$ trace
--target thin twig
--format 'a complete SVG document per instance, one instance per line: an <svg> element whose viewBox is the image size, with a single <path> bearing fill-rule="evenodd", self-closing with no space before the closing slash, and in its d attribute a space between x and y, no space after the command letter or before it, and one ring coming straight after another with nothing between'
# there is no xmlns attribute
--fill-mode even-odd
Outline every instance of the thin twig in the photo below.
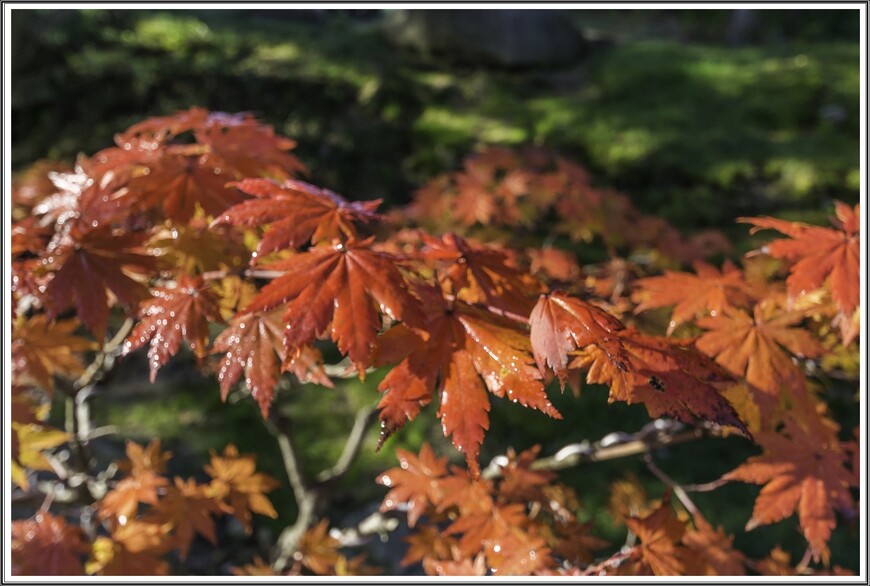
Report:
<svg viewBox="0 0 870 586"><path fill-rule="evenodd" d="M292 439L289 427L289 419L273 417L263 420L267 430L275 437L282 455L282 461L289 481L297 501L302 500L309 490L309 483L304 474L299 456Z"/></svg>
<svg viewBox="0 0 870 586"><path fill-rule="evenodd" d="M205 272L200 275L204 281L219 280L229 276L243 276L249 278L268 280L276 279L286 274L286 271L280 271L248 268L243 270L235 271L218 270Z"/></svg>
<svg viewBox="0 0 870 586"><path fill-rule="evenodd" d="M132 318L127 318L113 337L112 339L105 343L102 349L97 354L91 363L81 376L74 382L72 386L74 394L86 387L91 386L100 380L113 365L113 357L118 353L122 343L132 329L134 322Z"/></svg>
<svg viewBox="0 0 870 586"><path fill-rule="evenodd" d="M356 415L353 427L347 439L341 455L333 467L320 473L317 478L319 484L324 484L339 480L347 472L359 453L368 430L376 418L376 408L368 406L359 410Z"/></svg>
<svg viewBox="0 0 870 586"><path fill-rule="evenodd" d="M555 471L573 467L585 463L612 460L646 453L664 447L697 440L719 434L715 427L706 427L683 430L683 426L677 422L661 419L652 422L633 435L617 432L611 434L594 443L586 441L565 446L552 456L535 460L531 465L531 469ZM489 479L500 477L502 468L508 461L505 456L496 456L482 473L483 477Z"/></svg>
<svg viewBox="0 0 870 586"><path fill-rule="evenodd" d="M705 483L687 485L683 485L683 489L687 492L709 492L715 490L728 483L728 480L722 478Z"/></svg>
<svg viewBox="0 0 870 586"><path fill-rule="evenodd" d="M807 547L801 559L795 567L796 572L799 574L803 574L807 572L809 564L813 558L813 552L811 547Z"/></svg>
<svg viewBox="0 0 870 586"><path fill-rule="evenodd" d="M648 453L643 458L649 470L660 480L673 490L674 493L689 513L695 518L699 513L699 510L685 491L682 486L672 479L657 466L653 460L652 455Z"/></svg>
<svg viewBox="0 0 870 586"><path fill-rule="evenodd" d="M637 551L634 547L629 549L620 551L609 558L597 564L588 567L580 574L584 576L596 576L603 575L602 572L612 567L617 568Z"/></svg>
<svg viewBox="0 0 870 586"><path fill-rule="evenodd" d="M298 542L304 532L315 520L317 503L320 497L320 492L316 487L312 487L304 473L301 460L294 444L289 424L291 420L273 414L272 418L264 421L269 432L275 437L280 449L285 470L296 500L298 511L297 517L294 523L283 530L277 540L272 552L272 568L279 572L286 568L296 550Z"/></svg>

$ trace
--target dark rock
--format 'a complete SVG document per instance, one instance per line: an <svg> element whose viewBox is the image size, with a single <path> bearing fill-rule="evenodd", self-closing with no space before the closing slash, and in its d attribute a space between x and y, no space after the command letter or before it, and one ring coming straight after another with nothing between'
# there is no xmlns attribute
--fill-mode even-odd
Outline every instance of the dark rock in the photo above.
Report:
<svg viewBox="0 0 870 586"><path fill-rule="evenodd" d="M586 44L582 35L573 25L569 14L562 10L402 10L390 11L385 18L384 29L388 38L396 45L416 50L426 55L438 56L465 63L479 63L514 68L564 64L574 61L586 51Z"/></svg>

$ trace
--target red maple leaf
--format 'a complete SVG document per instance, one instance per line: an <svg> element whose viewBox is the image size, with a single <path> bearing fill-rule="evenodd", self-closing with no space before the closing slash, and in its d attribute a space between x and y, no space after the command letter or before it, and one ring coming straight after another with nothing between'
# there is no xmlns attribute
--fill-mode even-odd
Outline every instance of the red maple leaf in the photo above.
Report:
<svg viewBox="0 0 870 586"><path fill-rule="evenodd" d="M100 339L104 337L109 315L109 301L107 289L127 308L131 308L148 295L147 287L131 277L129 273L149 274L155 263L154 257L144 255L141 247L148 234L131 232L114 233L108 226L82 232L79 226L73 226L69 233L69 237L45 254L42 261L45 267L55 272L46 287L44 297L48 319L54 319L66 310L74 307L80 320Z"/></svg>
<svg viewBox="0 0 870 586"><path fill-rule="evenodd" d="M245 309L245 313L268 311L286 305L284 320L290 327L284 332L287 351L292 354L329 333L341 352L349 356L361 374L372 364L372 352L376 337L382 326L381 314L416 327L422 322L417 299L411 295L392 255L372 250L370 239L313 248L272 264L268 268L287 272L263 288Z"/></svg>
<svg viewBox="0 0 870 586"><path fill-rule="evenodd" d="M765 246L764 251L776 258L781 258L794 263L786 283L790 297L794 298L826 285L842 312L851 315L859 304L860 236L860 203L853 208L841 202L836 202L836 218L833 229L765 217L753 218L738 218L738 221L753 224L752 232L764 229L774 229L792 238L775 240Z"/></svg>
<svg viewBox="0 0 870 586"><path fill-rule="evenodd" d="M295 141L275 136L271 127L259 125L254 118L246 114L231 115L199 109L194 109L171 116L151 119L136 125L116 137L117 146L101 151L90 160L89 171L101 185L110 176L116 183L116 189L97 197L87 196L82 206L92 214L104 209L139 209L162 208L165 217L183 224L193 217L198 206L208 215L216 216L245 199L244 195L227 184L247 176L269 175L283 180L305 169L295 157L285 152L295 146ZM172 141L187 133L191 133L196 142Z"/></svg>
<svg viewBox="0 0 870 586"><path fill-rule="evenodd" d="M12 575L71 576L79 576L83 574L82 556L88 552L88 546L83 540L81 532L78 527L68 525L63 518L55 516L47 512L39 512L32 518L12 522L11 537L12 564L11 571Z"/></svg>
<svg viewBox="0 0 870 586"><path fill-rule="evenodd" d="M424 341L402 328L395 328L382 337L380 348L380 364L402 359L386 376L378 388L385 394L381 401L382 440L416 416L422 406L428 403L436 389L440 397L439 416L445 436L451 436L455 446L465 454L469 467L476 475L478 471L477 455L489 422L487 413L490 407L487 390L497 397L504 397L557 418L562 418L547 398L540 374L534 366L528 337L515 322L460 301L448 303L435 288L421 288L419 292L427 312L428 340Z"/></svg>
<svg viewBox="0 0 870 586"><path fill-rule="evenodd" d="M150 368L150 378L153 383L158 371L180 349L182 340L186 340L197 358L206 356L209 336L208 328L209 322L222 322L218 303L201 277L192 277L182 274L173 287L164 287L153 290L153 298L142 303L139 312L142 321L136 326L127 339L124 350L126 354L149 343L148 357Z"/></svg>
<svg viewBox="0 0 870 586"><path fill-rule="evenodd" d="M230 389L243 373L246 384L260 407L263 417L267 417L274 394L274 389L284 364L284 370L291 370L302 382L313 382L331 388L333 383L323 371L318 350L304 346L295 359L286 352L284 345L285 326L280 320L280 309L271 312L239 315L234 318L228 328L215 339L211 353L224 353L218 374L223 401L227 396Z"/></svg>
<svg viewBox="0 0 870 586"><path fill-rule="evenodd" d="M244 193L256 197L229 208L219 221L254 227L269 224L257 248L258 255L263 255L290 247L299 248L310 241L315 244L339 239L352 239L358 235L354 223L367 223L379 217L375 212L381 200L365 202L349 202L334 192L295 180L288 180L281 184L265 179L246 179L232 184Z"/></svg>
<svg viewBox="0 0 870 586"><path fill-rule="evenodd" d="M540 369L552 368L563 381L569 367L588 369L587 382L610 385L610 401L643 402L652 417L667 414L687 422L701 419L735 427L749 437L749 432L731 405L719 392L716 384L732 381L731 377L711 360L696 350L690 343L643 335L632 329L626 329L621 322L597 307L559 292L541 296L531 315L531 343ZM576 357L568 364L569 353Z"/></svg>

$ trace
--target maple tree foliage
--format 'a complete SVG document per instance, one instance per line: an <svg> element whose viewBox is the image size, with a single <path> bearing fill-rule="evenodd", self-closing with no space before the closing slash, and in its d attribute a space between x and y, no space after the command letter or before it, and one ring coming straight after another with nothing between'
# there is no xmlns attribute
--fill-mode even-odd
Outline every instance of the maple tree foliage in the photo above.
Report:
<svg viewBox="0 0 870 586"><path fill-rule="evenodd" d="M89 428L70 411L63 431L49 423L52 396L81 406L112 364L144 351L152 380L187 347L202 371L216 375L222 399L249 395L276 436L299 511L298 524L285 529L274 550L232 569L236 575L357 575L381 571L364 553L352 553L344 531L322 516L327 490L351 465L346 461L309 480L272 404L289 386L284 376L330 389L337 378L382 372L375 418L381 425L380 447L411 421L434 419L453 451L441 456L426 442L418 453L397 447L399 465L377 476L386 491L379 514L408 526L401 564L432 575L528 576L814 574L841 572L830 544L841 520L854 518L860 465L859 428L844 436L824 389L829 369L848 382L858 377L841 367L859 350L859 209L837 201L832 229L771 218L742 218L754 231L772 229L786 235L737 262L711 263L711 256L731 253L731 244L717 231L683 235L662 218L642 214L627 195L599 186L582 166L541 148L486 148L420 188L408 207L380 211L380 201L354 201L301 179L306 167L291 153L296 144L248 115L193 109L136 123L116 136L116 145L69 165L44 163L17 179L13 191L12 278L11 476L17 492L30 497L52 483L94 514L77 518L50 494L37 512L12 522L13 571L22 574L157 575L181 568L199 540L219 548L223 537L218 519L231 515L248 535L261 517L279 517L270 494L285 482L256 470L255 458L230 445L212 454L201 478L171 476L159 441L126 444L126 459L91 469ZM613 484L611 511L591 511L583 505L585 487L566 485L539 447L507 452L485 466L481 456L496 449L486 437L504 423L492 414L498 401L549 418L555 435L572 399L558 397L559 388L603 385L609 401L644 405L653 426L680 426L684 434L634 438L619 456L584 452L586 462L654 452L661 444L737 434L757 451L707 487L711 491L731 481L761 486L743 531L795 517L808 549L804 560L793 564L789 553L774 543L756 560L735 548L735 528L707 520L680 485L670 479L661 500L651 500L638 479ZM601 517L629 533L623 547L601 538ZM581 265L575 252L590 245L606 251L608 259ZM356 424L348 439L350 460L366 435Z"/></svg>

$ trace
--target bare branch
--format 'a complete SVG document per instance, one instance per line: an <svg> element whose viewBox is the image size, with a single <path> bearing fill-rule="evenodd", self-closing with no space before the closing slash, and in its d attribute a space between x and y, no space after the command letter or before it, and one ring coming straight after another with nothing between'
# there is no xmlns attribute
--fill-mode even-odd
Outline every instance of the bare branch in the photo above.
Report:
<svg viewBox="0 0 870 586"><path fill-rule="evenodd" d="M289 427L290 420L273 414L269 419L264 419L264 424L269 432L275 437L282 455L282 461L289 481L297 501L303 500L310 489L309 483L303 472L301 461L293 441Z"/></svg>
<svg viewBox="0 0 870 586"><path fill-rule="evenodd" d="M105 343L103 347L97 354L92 362L84 372L72 385L73 394L77 393L84 388L92 386L101 380L109 370L113 367L115 358L120 354L121 346L134 325L134 320L128 317L110 341Z"/></svg>
<svg viewBox="0 0 870 586"><path fill-rule="evenodd" d="M336 481L346 473L356 458L362 446L366 433L376 418L376 408L369 406L359 410L356 415L353 427L347 439L341 455L335 465L331 468L320 473L317 479L318 483L324 484Z"/></svg>
<svg viewBox="0 0 870 586"><path fill-rule="evenodd" d="M586 463L609 460L648 453L659 448L719 435L719 427L712 425L687 430L684 425L674 420L659 419L649 423L635 434L616 432L609 434L597 442L591 443L587 441L566 446L550 457L534 461L530 467L537 470L559 470ZM399 523L395 517L397 510L386 513L375 512L352 527L331 530L330 535L339 540L343 546L354 547L364 545L373 535L383 535L395 529ZM636 538L628 536L627 547L621 552L599 564L588 569L583 575L590 575L621 563L634 551L632 547ZM507 456L501 455L494 458L481 474L483 478L492 479L499 478L508 462ZM358 413L357 422L363 417Z"/></svg>
<svg viewBox="0 0 870 586"><path fill-rule="evenodd" d="M272 552L272 566L275 571L282 571L287 567L297 547L298 542L304 532L315 520L317 503L320 497L320 492L316 487L312 487L305 475L302 467L302 463L292 439L289 419L273 414L270 419L263 420L267 428L277 441L282 455L282 459L298 508L298 514L294 523L283 530L277 540Z"/></svg>
<svg viewBox="0 0 870 586"><path fill-rule="evenodd" d="M206 281L222 279L228 276L236 276L268 280L276 279L287 273L284 271L279 271L260 269L247 269L236 271L217 270L205 272L200 275Z"/></svg>
<svg viewBox="0 0 870 586"><path fill-rule="evenodd" d="M687 485L683 485L683 489L687 492L709 492L715 490L728 483L728 480L721 478L710 482Z"/></svg>
<svg viewBox="0 0 870 586"><path fill-rule="evenodd" d="M695 518L700 512L697 507L690 498L681 485L680 485L663 472L654 462L650 453L646 453L643 458L649 470L658 478L673 490L674 493L689 513Z"/></svg>
<svg viewBox="0 0 870 586"><path fill-rule="evenodd" d="M580 574L586 576L596 576L605 575L607 570L611 568L617 568L635 553L636 549L633 547L627 549L625 548L600 563L588 567Z"/></svg>
<svg viewBox="0 0 870 586"><path fill-rule="evenodd" d="M611 460L642 454L664 447L697 440L705 437L718 435L718 428L713 426L685 429L684 425L673 420L659 419L646 425L637 434L627 434L623 432L616 432L609 434L594 444L586 441L565 446L552 456L534 461L531 466L534 470L560 470L576 466L583 463ZM490 479L500 477L502 468L508 461L506 456L501 455L494 458L482 473L482 477Z"/></svg>
<svg viewBox="0 0 870 586"><path fill-rule="evenodd" d="M805 574L812 573L807 571L810 563L813 558L813 552L811 547L807 547L801 559L795 567L795 569L798 574Z"/></svg>

